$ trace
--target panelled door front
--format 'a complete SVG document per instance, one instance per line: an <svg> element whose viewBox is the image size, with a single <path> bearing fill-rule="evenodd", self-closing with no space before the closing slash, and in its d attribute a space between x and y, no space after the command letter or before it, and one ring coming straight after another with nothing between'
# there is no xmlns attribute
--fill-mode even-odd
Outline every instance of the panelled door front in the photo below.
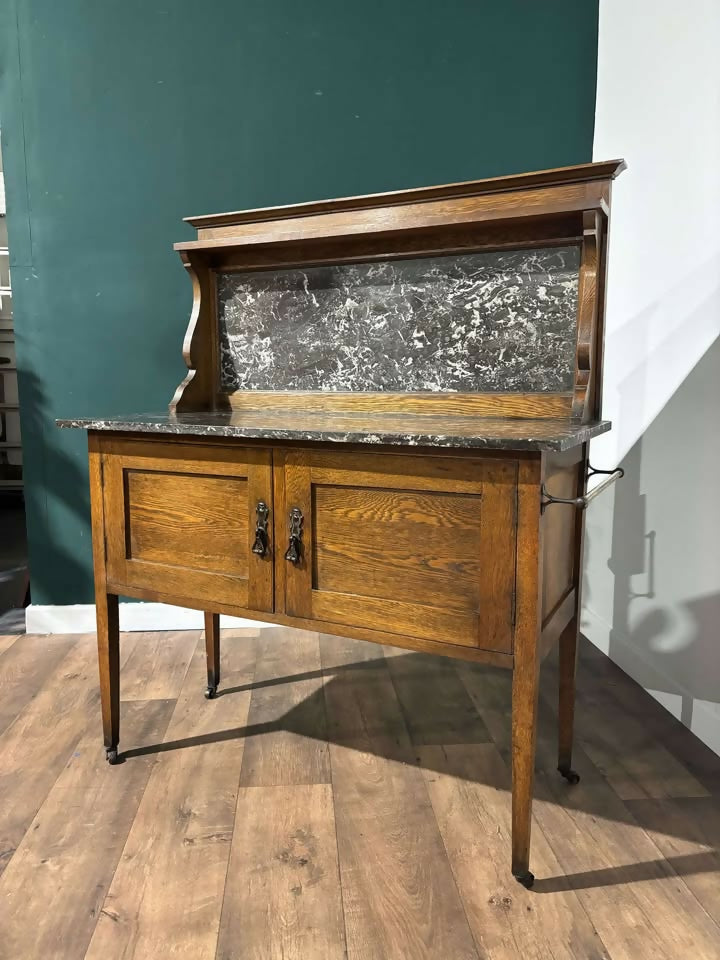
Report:
<svg viewBox="0 0 720 960"><path fill-rule="evenodd" d="M278 506L276 540L283 534L289 547L285 568L285 611L289 615L333 623L374 628L387 633L505 652L511 652L515 570L517 465L514 461L454 457L290 450L282 453L284 504Z"/></svg>
<svg viewBox="0 0 720 960"><path fill-rule="evenodd" d="M273 611L272 452L268 449L230 445L172 444L138 440L113 440L108 443L102 455L107 539L107 578L114 584L149 589L171 597L196 599L209 609L218 604L262 611ZM267 528L267 536L260 536L261 554L256 531L258 518Z"/></svg>

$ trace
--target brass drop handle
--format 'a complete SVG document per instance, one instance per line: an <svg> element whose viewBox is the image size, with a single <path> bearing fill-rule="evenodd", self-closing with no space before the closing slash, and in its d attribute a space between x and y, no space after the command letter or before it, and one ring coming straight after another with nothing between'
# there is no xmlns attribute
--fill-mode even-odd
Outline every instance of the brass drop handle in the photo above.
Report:
<svg viewBox="0 0 720 960"><path fill-rule="evenodd" d="M289 545L284 557L287 561L296 565L300 562L302 548L301 543L303 520L303 515L301 511L298 507L293 507L290 513L289 520L290 527L289 540Z"/></svg>
<svg viewBox="0 0 720 960"><path fill-rule="evenodd" d="M268 529L269 509L267 505L264 501L260 500L257 504L256 509L256 516L255 539L252 548L252 552L260 557L264 557L268 548Z"/></svg>

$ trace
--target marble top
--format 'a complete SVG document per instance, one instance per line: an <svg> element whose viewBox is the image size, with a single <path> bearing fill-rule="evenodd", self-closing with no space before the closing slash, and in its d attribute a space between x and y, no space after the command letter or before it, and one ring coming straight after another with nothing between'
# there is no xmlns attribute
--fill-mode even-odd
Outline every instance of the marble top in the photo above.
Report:
<svg viewBox="0 0 720 960"><path fill-rule="evenodd" d="M146 434L220 437L272 441L302 441L452 448L565 451L609 430L611 425L607 420L582 423L568 419L456 416L415 414L305 413L293 411L268 410L188 413L175 416L166 412L104 417L61 419L55 421L59 427Z"/></svg>

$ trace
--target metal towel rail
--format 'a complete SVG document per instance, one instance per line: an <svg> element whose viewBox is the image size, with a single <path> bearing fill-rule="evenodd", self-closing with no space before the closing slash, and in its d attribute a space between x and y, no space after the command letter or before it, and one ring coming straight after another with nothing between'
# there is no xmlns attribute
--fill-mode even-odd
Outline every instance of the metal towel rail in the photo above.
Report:
<svg viewBox="0 0 720 960"><path fill-rule="evenodd" d="M601 493L616 481L624 476L624 469L619 467L612 470L602 470L589 467L586 480L596 475L606 475L605 479L583 496L575 498L563 498L555 497L548 493L543 485L541 489L541 512L548 506L554 504L560 504L571 505L579 509L583 510Z"/></svg>

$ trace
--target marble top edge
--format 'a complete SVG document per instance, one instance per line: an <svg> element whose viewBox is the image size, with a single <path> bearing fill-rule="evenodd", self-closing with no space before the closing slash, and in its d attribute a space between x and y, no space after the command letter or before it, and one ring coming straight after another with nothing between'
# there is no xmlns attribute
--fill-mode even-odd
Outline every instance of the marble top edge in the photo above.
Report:
<svg viewBox="0 0 720 960"><path fill-rule="evenodd" d="M202 413L172 417L167 414L141 414L100 418L66 418L55 421L58 427L146 434L221 437L273 441L297 441L474 449L547 450L562 452L610 430L610 421L581 423L570 420L497 417L463 418L464 432L458 432L458 419L437 415L398 416L394 415L374 415L370 427L367 417L342 415L336 427L332 425L332 417L306 416L302 423L289 416L284 424L278 417L269 416L259 422L247 423L240 416L220 413ZM399 418L405 426L398 425Z"/></svg>

